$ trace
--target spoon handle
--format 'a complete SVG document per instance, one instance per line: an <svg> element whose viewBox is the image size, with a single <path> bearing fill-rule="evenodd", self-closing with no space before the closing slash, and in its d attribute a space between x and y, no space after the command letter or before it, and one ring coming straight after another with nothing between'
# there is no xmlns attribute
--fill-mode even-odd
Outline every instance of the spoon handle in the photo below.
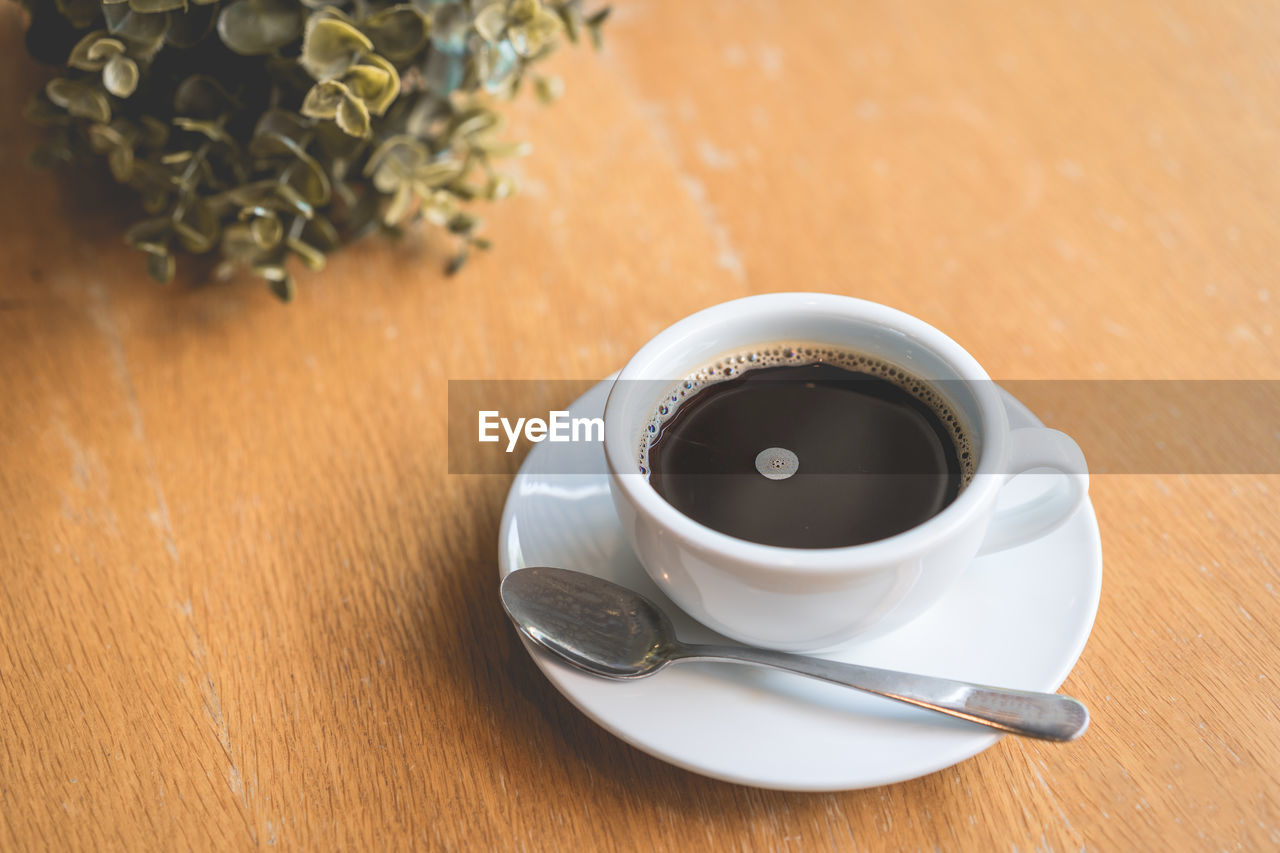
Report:
<svg viewBox="0 0 1280 853"><path fill-rule="evenodd" d="M673 659L725 660L774 667L867 692L989 726L1010 733L1053 741L1070 741L1082 735L1090 723L1087 708L1078 700L1064 695L1011 690L928 676L898 672L763 649L721 645L683 645L671 651Z"/></svg>

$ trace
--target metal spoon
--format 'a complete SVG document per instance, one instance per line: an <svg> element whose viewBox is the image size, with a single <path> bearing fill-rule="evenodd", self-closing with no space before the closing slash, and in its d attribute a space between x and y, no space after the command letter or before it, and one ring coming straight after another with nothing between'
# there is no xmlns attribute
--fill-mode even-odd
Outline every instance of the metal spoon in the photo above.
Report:
<svg viewBox="0 0 1280 853"><path fill-rule="evenodd" d="M579 668L596 675L625 679L649 676L672 662L687 660L719 660L771 666L922 707L1015 734L1054 741L1068 741L1079 737L1088 727L1089 715L1085 705L1068 696L996 688L928 676L903 673L744 646L686 644L679 641L667 615L650 600L624 587L588 574L551 567L530 567L512 572L501 583L501 597L508 615L527 638Z"/></svg>

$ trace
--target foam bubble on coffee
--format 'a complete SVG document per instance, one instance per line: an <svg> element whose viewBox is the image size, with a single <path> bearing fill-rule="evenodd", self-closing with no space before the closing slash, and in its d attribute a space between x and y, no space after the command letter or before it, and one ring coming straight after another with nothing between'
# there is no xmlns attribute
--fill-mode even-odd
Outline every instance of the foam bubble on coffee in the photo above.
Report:
<svg viewBox="0 0 1280 853"><path fill-rule="evenodd" d="M795 453L785 448L775 447L770 447L763 450L755 457L755 464L756 470L767 479L774 480L786 479L794 475L799 469L799 460Z"/></svg>
<svg viewBox="0 0 1280 853"><path fill-rule="evenodd" d="M961 468L962 487L971 481L977 465L971 439L949 401L927 382L899 366L868 355L828 345L805 343L779 343L726 355L689 374L671 386L661 398L641 433L638 456L641 474L647 474L650 468L648 457L650 443L660 434L662 425L672 417L681 403L705 387L732 379L747 371L780 366L801 366L819 363L826 363L889 381L906 391L929 407L946 426L954 441ZM756 458L757 471L771 479L783 479L796 473L799 462L791 451L781 448L767 448ZM771 472L766 473L760 460L774 451L790 454L796 467L781 475L788 462L778 467L776 453L765 461Z"/></svg>

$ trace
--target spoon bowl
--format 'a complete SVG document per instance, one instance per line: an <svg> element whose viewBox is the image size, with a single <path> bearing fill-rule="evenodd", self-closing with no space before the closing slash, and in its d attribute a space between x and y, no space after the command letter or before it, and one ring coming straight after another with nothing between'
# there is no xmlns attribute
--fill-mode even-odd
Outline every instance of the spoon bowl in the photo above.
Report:
<svg viewBox="0 0 1280 853"><path fill-rule="evenodd" d="M525 637L580 669L607 678L632 679L650 676L674 661L719 660L773 667L853 688L1015 734L1053 741L1075 740L1089 727L1089 713L1083 704L1068 696L999 688L736 645L693 645L680 642L669 618L657 605L634 591L592 575L553 567L530 567L511 572L501 583L501 598L506 612Z"/></svg>
<svg viewBox="0 0 1280 853"><path fill-rule="evenodd" d="M650 600L628 589L587 574L548 567L534 567L510 573L502 582L501 597L508 615L527 638L586 671L613 678L638 678L648 676L667 665L676 646L674 627L665 613Z"/></svg>

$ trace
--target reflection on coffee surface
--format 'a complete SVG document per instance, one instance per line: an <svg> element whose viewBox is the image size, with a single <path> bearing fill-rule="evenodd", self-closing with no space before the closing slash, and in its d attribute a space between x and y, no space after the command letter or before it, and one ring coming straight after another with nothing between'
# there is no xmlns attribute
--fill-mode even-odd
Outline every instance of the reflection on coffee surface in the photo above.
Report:
<svg viewBox="0 0 1280 853"><path fill-rule="evenodd" d="M898 367L858 353L813 346L777 344L720 360L690 375L661 400L650 421L639 449L641 469L657 492L682 513L713 529L749 541L785 547L828 548L867 543L901 533L931 518L952 502L972 476L975 461L970 439L953 409L934 387Z"/></svg>

